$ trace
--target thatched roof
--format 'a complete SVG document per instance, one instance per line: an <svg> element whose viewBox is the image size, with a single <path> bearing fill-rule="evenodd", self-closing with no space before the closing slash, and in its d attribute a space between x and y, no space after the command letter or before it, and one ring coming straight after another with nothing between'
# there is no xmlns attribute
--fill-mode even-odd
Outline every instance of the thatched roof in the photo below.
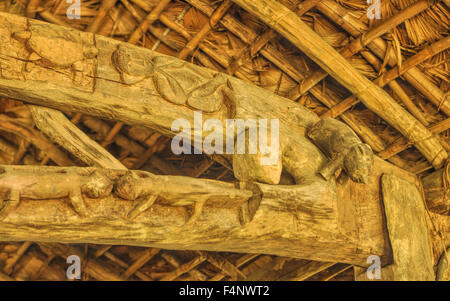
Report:
<svg viewBox="0 0 450 301"><path fill-rule="evenodd" d="M334 66L319 67L315 56L300 50L304 46L299 35L297 44L279 33L282 29L289 30L290 19L283 20L258 18L231 1L189 0L182 1L154 0L81 0L81 19L68 19L65 14L70 5L62 0L0 0L0 10L107 36L181 58L198 65L224 72L267 89L304 105L320 115L338 118L348 125L382 158L419 176L424 176L432 172L435 158L446 158L442 154L450 151L449 52L450 41L448 34L450 13L445 1L403 0L381 1L381 19L367 19L368 3L363 0L278 0L282 4L296 14L329 45L340 52L349 64L348 72L363 75L374 86L381 86L421 130L402 128L403 124L365 99L353 97L351 90L343 85L339 75L329 76L326 69ZM83 279L112 280L118 279L165 280L213 280L240 278L251 280L291 279L296 280L353 280L353 268L347 264L317 262L264 255L162 250L127 246L59 245L11 242L0 244L0 279L36 279L65 280L65 257L74 252L83 254L88 258ZM148 130L97 119L92 116L69 115L77 126L104 147L128 168L147 170L159 174L176 174L230 181L234 179L232 172L203 155L177 156L170 152L170 139ZM49 146L39 138L30 115L19 100L1 99L0 113L16 119L23 126L21 130L0 127L0 162L4 164L57 165L58 156L64 156L71 164L84 166L80 161L61 150L49 151ZM381 105L390 106L379 99Z"/></svg>

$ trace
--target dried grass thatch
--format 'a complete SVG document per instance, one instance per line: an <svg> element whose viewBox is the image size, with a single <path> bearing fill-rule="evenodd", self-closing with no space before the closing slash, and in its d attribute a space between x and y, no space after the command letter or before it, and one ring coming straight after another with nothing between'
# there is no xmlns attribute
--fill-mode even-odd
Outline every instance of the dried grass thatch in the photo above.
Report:
<svg viewBox="0 0 450 301"><path fill-rule="evenodd" d="M418 150L390 124L353 97L349 91L325 73L307 56L263 22L230 1L194 0L81 0L81 18L72 20L65 17L69 5L65 0L0 0L0 10L100 34L139 45L241 78L305 105L320 115L340 118L350 126L383 158L420 176L426 175L433 167ZM367 20L368 4L363 0L280 0L281 3L293 11L327 43L340 52L360 37L367 40L347 59L353 68L372 81L382 81L386 91L422 125L431 131L446 151L450 151L449 48L448 30L450 18L449 8L443 1L382 0L381 20ZM83 280L220 280L224 279L273 280L353 280L352 267L344 264L316 262L263 255L161 250L125 246L66 245L10 242L0 244L0 280L65 280L66 257L71 254L79 254L85 258ZM233 181L233 172L204 156L176 156L171 153L169 139L146 129L117 124L78 114L69 115L81 130L100 143L127 168L141 169L160 174L176 174ZM33 121L27 109L19 102L3 98L0 102L0 162L5 164L68 165L84 165L80 161L56 146L33 126Z"/></svg>

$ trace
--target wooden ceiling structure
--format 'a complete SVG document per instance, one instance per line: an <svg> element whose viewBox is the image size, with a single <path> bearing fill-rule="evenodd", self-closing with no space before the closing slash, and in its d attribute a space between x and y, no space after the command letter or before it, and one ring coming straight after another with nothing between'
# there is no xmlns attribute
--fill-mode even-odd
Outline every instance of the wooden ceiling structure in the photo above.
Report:
<svg viewBox="0 0 450 301"><path fill-rule="evenodd" d="M108 37L140 46L236 77L305 106L322 117L333 117L346 123L379 157L408 172L432 182L425 187L434 187L431 192L425 189L424 195L444 193L443 201L427 204L432 221L449 217L448 189L450 182L448 154L450 147L449 56L450 39L448 35L450 16L448 1L406 0L381 1L381 19L368 19L369 4L362 0L256 0L252 1L238 0L100 0L81 1L81 18L69 19L66 14L70 4L63 0L0 0L0 11L6 12ZM66 244L35 242L1 242L0 247L0 280L65 280L66 256L76 254L84 259L83 280L353 280L360 271L351 264L300 259L273 255L199 251L180 251L120 245ZM62 110L63 115L21 102L20 97L4 98L0 102L0 164L16 165L87 166L86 162L107 168L124 169L138 169L162 175L180 175L231 182L235 180L232 169L218 159L205 155L174 155L170 149L170 138L149 129ZM101 145L100 156L83 152L85 161L57 144L59 136L51 130L57 125L67 123L67 118L80 129L79 138L84 134ZM435 229L433 246L436 263L450 241L444 232Z"/></svg>

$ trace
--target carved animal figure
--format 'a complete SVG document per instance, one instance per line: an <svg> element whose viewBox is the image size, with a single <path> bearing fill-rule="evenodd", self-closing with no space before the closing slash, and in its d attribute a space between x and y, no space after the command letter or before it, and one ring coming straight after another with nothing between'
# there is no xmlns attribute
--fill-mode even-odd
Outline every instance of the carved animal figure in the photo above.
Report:
<svg viewBox="0 0 450 301"><path fill-rule="evenodd" d="M87 213L83 198L83 194L90 198L99 198L107 196L111 193L113 186L112 182L102 173L95 171L92 174L84 176L70 170L59 172L50 172L44 173L38 177L25 171L14 171L14 173L10 173L3 168L0 172L0 215L4 218L8 215L11 210L17 207L22 198L37 200L50 199L69 198L70 202L77 213L83 216Z"/></svg>
<svg viewBox="0 0 450 301"><path fill-rule="evenodd" d="M255 211L249 212L248 204L253 195L251 190L236 189L233 185L227 185L226 189L223 184L214 180L199 180L194 178L175 176L156 176L147 172L135 171L129 171L117 180L114 191L116 195L124 199L134 201L134 206L127 214L127 218L132 220L140 214L148 209L154 204L157 199L161 205L178 206L192 209L186 224L195 222L201 214L205 203L209 202L212 207L229 208L234 208L236 209L242 224L251 221ZM251 200L254 208L258 204L256 198Z"/></svg>
<svg viewBox="0 0 450 301"><path fill-rule="evenodd" d="M151 174L144 174L145 177L140 177L133 172L129 172L123 176L116 182L115 189L115 194L124 199L136 201L135 206L127 213L127 217L132 220L140 214L152 206L159 196L161 196L163 188L161 183L154 178L152 179ZM206 197L196 202L194 206L193 212L187 223L191 223L195 221L201 213L203 206L207 199Z"/></svg>
<svg viewBox="0 0 450 301"><path fill-rule="evenodd" d="M324 118L315 124L307 133L314 143L331 159L329 163L318 172L327 180L336 172L338 168L343 168L347 174L353 181L363 183L368 183L371 167L373 163L373 153L370 147L366 144L362 143L358 137L347 125L332 118Z"/></svg>
<svg viewBox="0 0 450 301"><path fill-rule="evenodd" d="M12 33L12 37L24 43L29 53L27 60L39 64L52 67L66 69L70 68L74 73L83 71L83 60L95 58L98 53L98 49L93 45L88 45L82 42L78 32L74 31L68 31L61 32L46 25L34 24L25 31Z"/></svg>

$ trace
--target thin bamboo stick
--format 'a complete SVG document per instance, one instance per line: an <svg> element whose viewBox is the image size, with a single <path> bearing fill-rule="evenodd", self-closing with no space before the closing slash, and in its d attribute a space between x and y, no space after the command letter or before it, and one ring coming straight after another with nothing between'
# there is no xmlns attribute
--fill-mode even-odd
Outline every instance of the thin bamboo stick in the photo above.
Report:
<svg viewBox="0 0 450 301"><path fill-rule="evenodd" d="M435 106L441 110L448 116L450 116L450 102L445 100L445 94L437 87L417 68L413 67L402 76L413 86L428 98ZM364 24L355 18L337 2L329 0L322 0L317 6L318 10L352 35L352 36L357 37L367 30ZM388 66L394 67L397 63L397 59L392 49L389 50L385 41L380 38L375 38L371 44L366 45L375 55L382 59L386 58Z"/></svg>
<svg viewBox="0 0 450 301"><path fill-rule="evenodd" d="M344 49L339 52L347 59L360 51L375 39L386 33L406 20L418 14L431 6L430 1L423 0L415 3L397 14L394 15L369 31L359 36L360 37L347 45ZM306 93L328 75L324 70L317 70L300 83L300 85L292 90L289 94L289 98L296 99Z"/></svg>
<svg viewBox="0 0 450 301"><path fill-rule="evenodd" d="M380 86L384 86L389 82L402 75L412 68L428 59L445 50L450 47L450 36L448 36L426 47L421 51L411 57L403 63L401 68L397 67L390 70L381 75L377 80Z"/></svg>
<svg viewBox="0 0 450 301"><path fill-rule="evenodd" d="M38 148L43 151L56 163L62 166L73 166L77 164L71 159L62 151L57 147L42 134L38 131L17 121L15 119L5 115L0 115L0 128L5 131L10 132L19 136L23 138L27 141L33 144Z"/></svg>
<svg viewBox="0 0 450 301"><path fill-rule="evenodd" d="M392 144L387 148L381 152L377 153L381 158L386 159L408 148L411 144L405 137L402 137L398 139ZM440 133L450 128L450 118L448 118L428 128L432 133Z"/></svg>
<svg viewBox="0 0 450 301"><path fill-rule="evenodd" d="M158 19L161 13L171 1L172 0L161 0L156 7L154 7L144 20L133 33L128 40L129 43L136 44L142 36L147 30L150 25Z"/></svg>
<svg viewBox="0 0 450 301"><path fill-rule="evenodd" d="M421 51L416 54L403 63L401 68L396 67L384 73L373 82L379 86L382 87L394 80L418 64L449 48L450 46L450 36L444 38L433 44L426 47ZM322 117L334 117L338 116L348 109L360 101L355 96L351 96L346 99L335 106L321 116Z"/></svg>
<svg viewBox="0 0 450 301"><path fill-rule="evenodd" d="M116 4L117 0L102 0L101 3L99 10L97 14L92 23L87 27L86 31L94 33L98 31L102 24L104 20L104 19L109 12L112 7Z"/></svg>
<svg viewBox="0 0 450 301"><path fill-rule="evenodd" d="M201 29L185 46L179 53L177 57L181 59L186 59L188 55L192 53L200 42L210 31L220 20L226 13L233 3L229 0L225 0L215 11L211 17L208 23L204 25Z"/></svg>

